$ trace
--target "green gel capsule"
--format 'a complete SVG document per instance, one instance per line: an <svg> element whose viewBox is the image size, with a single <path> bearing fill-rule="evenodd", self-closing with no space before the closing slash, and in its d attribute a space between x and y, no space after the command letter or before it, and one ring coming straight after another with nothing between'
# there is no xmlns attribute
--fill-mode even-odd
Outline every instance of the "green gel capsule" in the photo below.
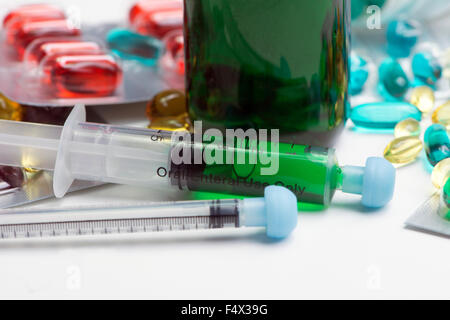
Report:
<svg viewBox="0 0 450 320"><path fill-rule="evenodd" d="M107 42L110 49L121 58L125 60L133 60L148 66L154 66L162 55L164 50L164 44L159 40L150 36L146 36L124 29L112 29L107 36Z"/></svg>
<svg viewBox="0 0 450 320"><path fill-rule="evenodd" d="M424 140L426 153L429 161L432 166L436 166L439 162L445 159L450 158L450 140L445 127L439 124L434 124L429 127L425 133Z"/></svg>
<svg viewBox="0 0 450 320"><path fill-rule="evenodd" d="M371 103L360 105L352 109L351 115L351 119L356 126L377 129L393 129L400 122L406 119L411 118L421 122L422 115L419 109L414 105L404 102L378 102L376 103Z"/></svg>

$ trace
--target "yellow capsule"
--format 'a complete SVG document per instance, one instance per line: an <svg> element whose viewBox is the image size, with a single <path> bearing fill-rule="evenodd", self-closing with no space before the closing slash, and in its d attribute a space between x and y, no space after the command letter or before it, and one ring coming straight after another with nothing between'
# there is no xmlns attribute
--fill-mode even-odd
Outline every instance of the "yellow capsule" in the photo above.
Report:
<svg viewBox="0 0 450 320"><path fill-rule="evenodd" d="M450 79L450 67L449 69L448 67L444 69L443 73L443 77L446 79Z"/></svg>
<svg viewBox="0 0 450 320"><path fill-rule="evenodd" d="M398 138L412 136L420 136L421 130L420 126L420 122L412 118L408 118L398 123L395 128L394 132L395 138Z"/></svg>
<svg viewBox="0 0 450 320"><path fill-rule="evenodd" d="M0 119L19 121L21 121L23 117L23 110L20 104L17 103L7 98L3 95L0 92Z"/></svg>
<svg viewBox="0 0 450 320"><path fill-rule="evenodd" d="M394 140L388 145L384 151L384 155L385 159L394 164L407 164L415 161L421 152L423 148L423 144L419 137L410 136L398 138Z"/></svg>
<svg viewBox="0 0 450 320"><path fill-rule="evenodd" d="M430 112L434 107L435 101L435 96L434 92L430 87L426 86L422 86L418 87L413 90L410 102L418 108L421 112L426 113Z"/></svg>
<svg viewBox="0 0 450 320"><path fill-rule="evenodd" d="M159 117L152 120L148 128L156 130L179 131L192 131L192 125L188 113L184 113L177 116L173 116Z"/></svg>
<svg viewBox="0 0 450 320"><path fill-rule="evenodd" d="M432 174L432 182L435 187L439 189L443 188L450 176L450 159L448 158L447 158L438 163L434 168Z"/></svg>
<svg viewBox="0 0 450 320"><path fill-rule="evenodd" d="M444 125L449 132L450 130L450 101L448 101L436 109L432 116L432 119L433 123L438 124Z"/></svg>

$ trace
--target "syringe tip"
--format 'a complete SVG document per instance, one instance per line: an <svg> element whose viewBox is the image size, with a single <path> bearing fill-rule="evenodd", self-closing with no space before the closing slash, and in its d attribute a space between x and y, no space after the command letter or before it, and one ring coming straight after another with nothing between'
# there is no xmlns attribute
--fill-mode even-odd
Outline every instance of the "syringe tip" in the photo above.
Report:
<svg viewBox="0 0 450 320"><path fill-rule="evenodd" d="M276 239L283 239L290 235L296 227L298 222L297 199L293 193L284 187L276 186L268 186L265 190L266 218L267 236Z"/></svg>
<svg viewBox="0 0 450 320"><path fill-rule="evenodd" d="M361 167L347 166L343 168L344 177L343 182L342 191L347 193L360 194L362 195L362 204L368 208L380 208L386 205L393 197L394 192L396 171L392 164L387 161L386 159L378 157L372 157L367 160L365 167Z"/></svg>
<svg viewBox="0 0 450 320"><path fill-rule="evenodd" d="M364 176L362 198L362 203L365 207L372 208L380 208L384 206L392 200L394 192L396 176L396 171L392 164L383 158L377 157L372 157L367 160Z"/></svg>

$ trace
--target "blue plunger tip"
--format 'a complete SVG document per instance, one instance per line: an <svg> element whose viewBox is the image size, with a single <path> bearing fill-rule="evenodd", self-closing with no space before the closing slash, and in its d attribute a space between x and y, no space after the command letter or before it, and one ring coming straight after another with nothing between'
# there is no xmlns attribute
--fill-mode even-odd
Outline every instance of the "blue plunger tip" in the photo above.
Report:
<svg viewBox="0 0 450 320"><path fill-rule="evenodd" d="M268 186L265 190L266 218L267 226L267 236L276 239L282 239L288 237L296 227L298 222L297 199L295 195L291 191L286 188L278 186Z"/></svg>
<svg viewBox="0 0 450 320"><path fill-rule="evenodd" d="M380 208L384 206L392 200L394 194L396 170L390 162L383 158L377 157L372 157L367 160L364 172L362 195L362 203L365 207L372 208Z"/></svg>

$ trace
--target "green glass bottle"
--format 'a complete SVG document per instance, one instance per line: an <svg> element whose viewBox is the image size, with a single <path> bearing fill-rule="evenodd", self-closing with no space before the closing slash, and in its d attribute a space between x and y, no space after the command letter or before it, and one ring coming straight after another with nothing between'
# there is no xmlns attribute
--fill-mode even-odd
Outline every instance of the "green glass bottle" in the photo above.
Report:
<svg viewBox="0 0 450 320"><path fill-rule="evenodd" d="M276 128L283 133L309 132L313 139L306 139L301 135L296 141L318 145L334 136L344 125L348 109L347 92L349 75L348 60L350 45L350 0L185 0L186 72L189 112L193 120L203 120L207 127Z"/></svg>

